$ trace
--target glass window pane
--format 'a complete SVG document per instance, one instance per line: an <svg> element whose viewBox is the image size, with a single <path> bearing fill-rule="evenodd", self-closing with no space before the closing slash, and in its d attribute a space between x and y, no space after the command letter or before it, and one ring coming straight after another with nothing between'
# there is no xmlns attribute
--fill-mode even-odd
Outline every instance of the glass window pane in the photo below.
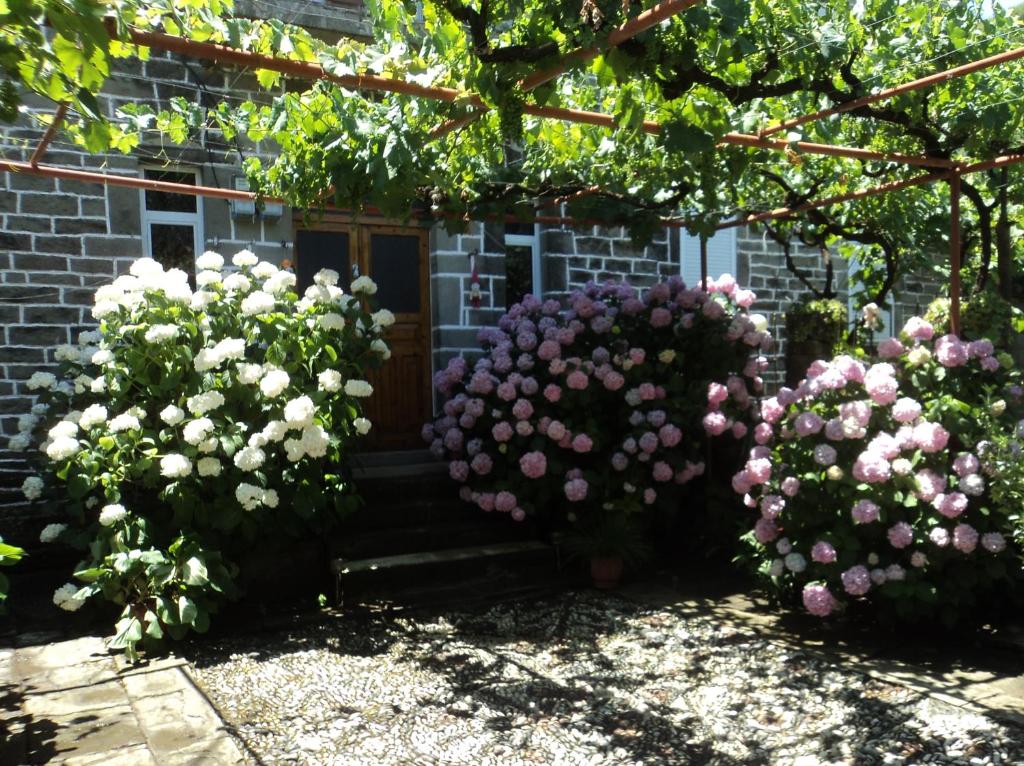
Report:
<svg viewBox="0 0 1024 766"><path fill-rule="evenodd" d="M339 272L339 286L344 290L348 291L351 279L351 271L349 257L349 236L347 232L313 230L298 230L296 234L296 264L297 290L300 295L312 284L315 274L325 267Z"/></svg>
<svg viewBox="0 0 1024 766"><path fill-rule="evenodd" d="M386 308L395 313L418 313L421 307L420 296L420 237L415 235L370 234L370 275L378 285L377 299L380 307Z"/></svg>
<svg viewBox="0 0 1024 766"><path fill-rule="evenodd" d="M194 274L195 264L195 233L194 226L189 224L150 224L150 240L152 257L163 265L165 269L178 268L189 274Z"/></svg>
<svg viewBox="0 0 1024 766"><path fill-rule="evenodd" d="M505 249L506 281L506 308L510 308L515 303L521 301L524 296L533 293L533 248L520 245L507 245Z"/></svg>
<svg viewBox="0 0 1024 766"><path fill-rule="evenodd" d="M145 202L147 210L158 211L193 213L197 212L197 199L194 195L182 194L150 190L145 191ZM146 169L143 176L147 179L196 186L196 175L190 172L155 170Z"/></svg>

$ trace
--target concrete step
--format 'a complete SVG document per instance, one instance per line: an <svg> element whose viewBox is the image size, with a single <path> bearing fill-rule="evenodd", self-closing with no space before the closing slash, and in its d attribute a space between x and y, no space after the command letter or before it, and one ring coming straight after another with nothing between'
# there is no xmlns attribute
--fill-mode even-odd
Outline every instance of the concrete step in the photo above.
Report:
<svg viewBox="0 0 1024 766"><path fill-rule="evenodd" d="M406 554L449 548L458 548L538 538L534 526L528 522L516 523L504 515L484 514L475 508L463 513L461 509L454 519L407 525L382 525L358 528L354 526L340 530L331 541L332 558L351 560Z"/></svg>

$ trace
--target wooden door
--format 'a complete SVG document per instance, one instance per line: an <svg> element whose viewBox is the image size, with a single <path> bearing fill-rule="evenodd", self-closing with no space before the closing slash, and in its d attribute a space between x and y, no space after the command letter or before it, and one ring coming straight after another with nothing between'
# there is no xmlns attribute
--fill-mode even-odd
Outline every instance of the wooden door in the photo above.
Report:
<svg viewBox="0 0 1024 766"><path fill-rule="evenodd" d="M421 228L374 225L362 225L359 234L359 272L371 277L377 284L376 305L394 312L397 321L384 334L391 351L391 359L369 377L375 393L366 403L367 416L375 424L368 440L372 449L408 449L422 446L420 434L423 423L430 419L432 408L430 388L430 334L431 330L427 231Z"/></svg>

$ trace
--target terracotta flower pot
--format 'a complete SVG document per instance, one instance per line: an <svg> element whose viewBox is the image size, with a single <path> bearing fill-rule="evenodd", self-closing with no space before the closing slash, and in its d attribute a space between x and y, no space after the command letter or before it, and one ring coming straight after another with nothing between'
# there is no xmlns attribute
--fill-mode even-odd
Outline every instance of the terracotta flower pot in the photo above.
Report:
<svg viewBox="0 0 1024 766"><path fill-rule="evenodd" d="M596 556L591 558L590 565L594 586L599 589L614 589L620 584L624 567L622 556Z"/></svg>

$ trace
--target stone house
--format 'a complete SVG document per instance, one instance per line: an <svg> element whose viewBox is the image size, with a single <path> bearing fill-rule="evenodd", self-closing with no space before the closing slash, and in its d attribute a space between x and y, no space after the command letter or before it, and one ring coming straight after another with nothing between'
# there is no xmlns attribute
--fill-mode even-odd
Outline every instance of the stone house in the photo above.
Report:
<svg viewBox="0 0 1024 766"><path fill-rule="evenodd" d="M400 222L335 214L307 223L299 212L272 205L258 215L251 204L7 173L0 176L0 315L3 319L0 356L0 506L6 506L0 536L25 512L18 489L25 471L25 456L7 448L19 418L34 402L24 383L33 372L54 365L54 347L70 342L91 325L90 309L94 288L127 271L133 259L145 255L189 270L195 256L208 248L229 254L245 247L276 263L292 261L302 281L324 265L345 274L368 273L381 284L380 301L399 316L392 342L395 355L378 382L373 408L383 449L418 446L419 425L430 417L433 404L429 376L453 355L474 350L477 328L495 322L509 304L527 292L557 297L594 279L623 278L641 287L679 273L691 284L699 279L698 241L675 228L663 231L650 245L637 249L619 228L477 223L454 236L430 221ZM243 147L204 134L198 143L171 150L144 143L134 155L89 155L57 137L45 157L46 164L235 189L244 181L239 158L248 153L271 153L271 146ZM214 100L256 90L251 72L216 67L154 51L148 62L120 62L100 100L110 114L126 101L164 104L173 97ZM780 336L784 308L805 290L786 267L780 250L763 232L747 228L726 230L709 242L709 274L731 273L760 295L755 308L768 315L774 332ZM305 25L326 37L369 35L359 2L252 2L237 3L240 12L256 16L267 13ZM26 160L43 131L29 117L0 131L0 143L7 158ZM892 325L928 302L926 284L912 280L904 285ZM797 266L820 280L824 269L818 252L795 248ZM472 295L470 256L474 255L479 275L479 306ZM781 380L781 356L775 355L768 382ZM54 105L35 99L28 108L52 114ZM839 267L839 286L845 290L845 270Z"/></svg>

